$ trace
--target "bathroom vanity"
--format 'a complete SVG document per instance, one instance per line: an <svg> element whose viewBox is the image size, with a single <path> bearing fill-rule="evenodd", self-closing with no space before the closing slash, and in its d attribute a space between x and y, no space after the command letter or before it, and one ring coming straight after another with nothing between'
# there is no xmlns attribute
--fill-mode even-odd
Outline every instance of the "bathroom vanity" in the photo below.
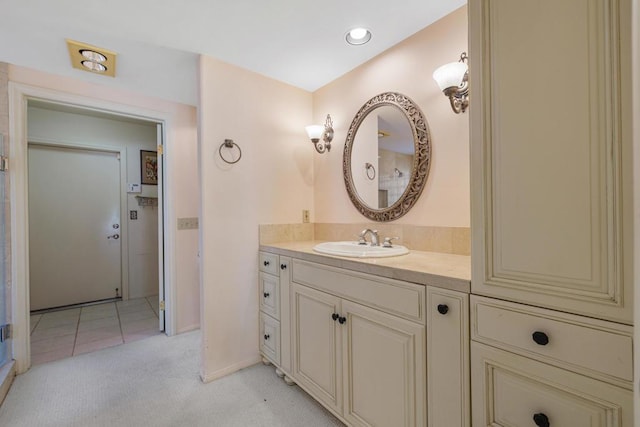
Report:
<svg viewBox="0 0 640 427"><path fill-rule="evenodd" d="M295 242L261 246L259 255L260 297L260 349L265 361L275 365L277 373L289 383L296 383L349 426L470 426L469 321L470 261L466 256L412 251L406 256L377 259L341 258L314 253L311 248L318 242Z"/></svg>

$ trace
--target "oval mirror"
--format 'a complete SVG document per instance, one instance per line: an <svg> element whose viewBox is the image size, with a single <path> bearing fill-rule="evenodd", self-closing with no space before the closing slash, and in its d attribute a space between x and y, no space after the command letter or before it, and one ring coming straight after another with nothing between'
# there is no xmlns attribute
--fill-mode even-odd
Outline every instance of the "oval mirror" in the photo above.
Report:
<svg viewBox="0 0 640 427"><path fill-rule="evenodd" d="M373 97L363 105L354 118L348 131L344 149L343 164L343 174L348 194L352 202L361 214L370 219L377 221L389 221L399 218L407 213L415 203L423 190L429 172L431 147L429 129L424 115L415 103L408 97L394 92L387 92Z"/></svg>

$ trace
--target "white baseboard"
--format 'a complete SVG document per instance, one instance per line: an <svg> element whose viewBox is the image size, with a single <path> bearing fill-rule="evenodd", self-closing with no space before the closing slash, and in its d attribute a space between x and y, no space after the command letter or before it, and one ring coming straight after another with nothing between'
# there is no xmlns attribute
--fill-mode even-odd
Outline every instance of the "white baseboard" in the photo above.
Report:
<svg viewBox="0 0 640 427"><path fill-rule="evenodd" d="M261 358L258 354L255 357L232 365L228 367L221 369L211 373L207 373L202 371L200 376L203 383L208 383L215 380L233 373L237 371L256 364L261 362Z"/></svg>

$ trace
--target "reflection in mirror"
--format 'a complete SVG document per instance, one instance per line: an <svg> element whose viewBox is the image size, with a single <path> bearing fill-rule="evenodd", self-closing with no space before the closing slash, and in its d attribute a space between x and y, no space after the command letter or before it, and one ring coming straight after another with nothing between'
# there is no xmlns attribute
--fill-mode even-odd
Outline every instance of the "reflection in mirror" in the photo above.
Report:
<svg viewBox="0 0 640 427"><path fill-rule="evenodd" d="M388 92L373 97L358 111L350 127L345 144L343 163L343 170L346 187L350 198L360 213L369 218L378 221L389 221L404 215L415 203L424 188L430 165L430 138L426 120L418 107L407 97L398 93Z"/></svg>
<svg viewBox="0 0 640 427"><path fill-rule="evenodd" d="M369 206L381 209L391 206L398 201L408 186L413 166L414 151L413 135L409 121L401 110L394 106L384 105L370 112L362 122L354 139L351 157L351 166L354 185L361 199Z"/></svg>

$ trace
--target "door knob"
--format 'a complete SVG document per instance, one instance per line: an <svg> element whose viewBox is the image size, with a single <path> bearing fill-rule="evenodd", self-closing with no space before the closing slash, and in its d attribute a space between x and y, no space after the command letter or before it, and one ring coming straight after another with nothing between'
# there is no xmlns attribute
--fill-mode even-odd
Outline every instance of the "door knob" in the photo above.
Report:
<svg viewBox="0 0 640 427"><path fill-rule="evenodd" d="M119 227L119 224L114 224L111 226L115 229L119 229L120 225Z"/></svg>
<svg viewBox="0 0 640 427"><path fill-rule="evenodd" d="M115 240L116 240L120 238L120 235L116 233L116 234L106 237L109 239L113 239L112 238Z"/></svg>

